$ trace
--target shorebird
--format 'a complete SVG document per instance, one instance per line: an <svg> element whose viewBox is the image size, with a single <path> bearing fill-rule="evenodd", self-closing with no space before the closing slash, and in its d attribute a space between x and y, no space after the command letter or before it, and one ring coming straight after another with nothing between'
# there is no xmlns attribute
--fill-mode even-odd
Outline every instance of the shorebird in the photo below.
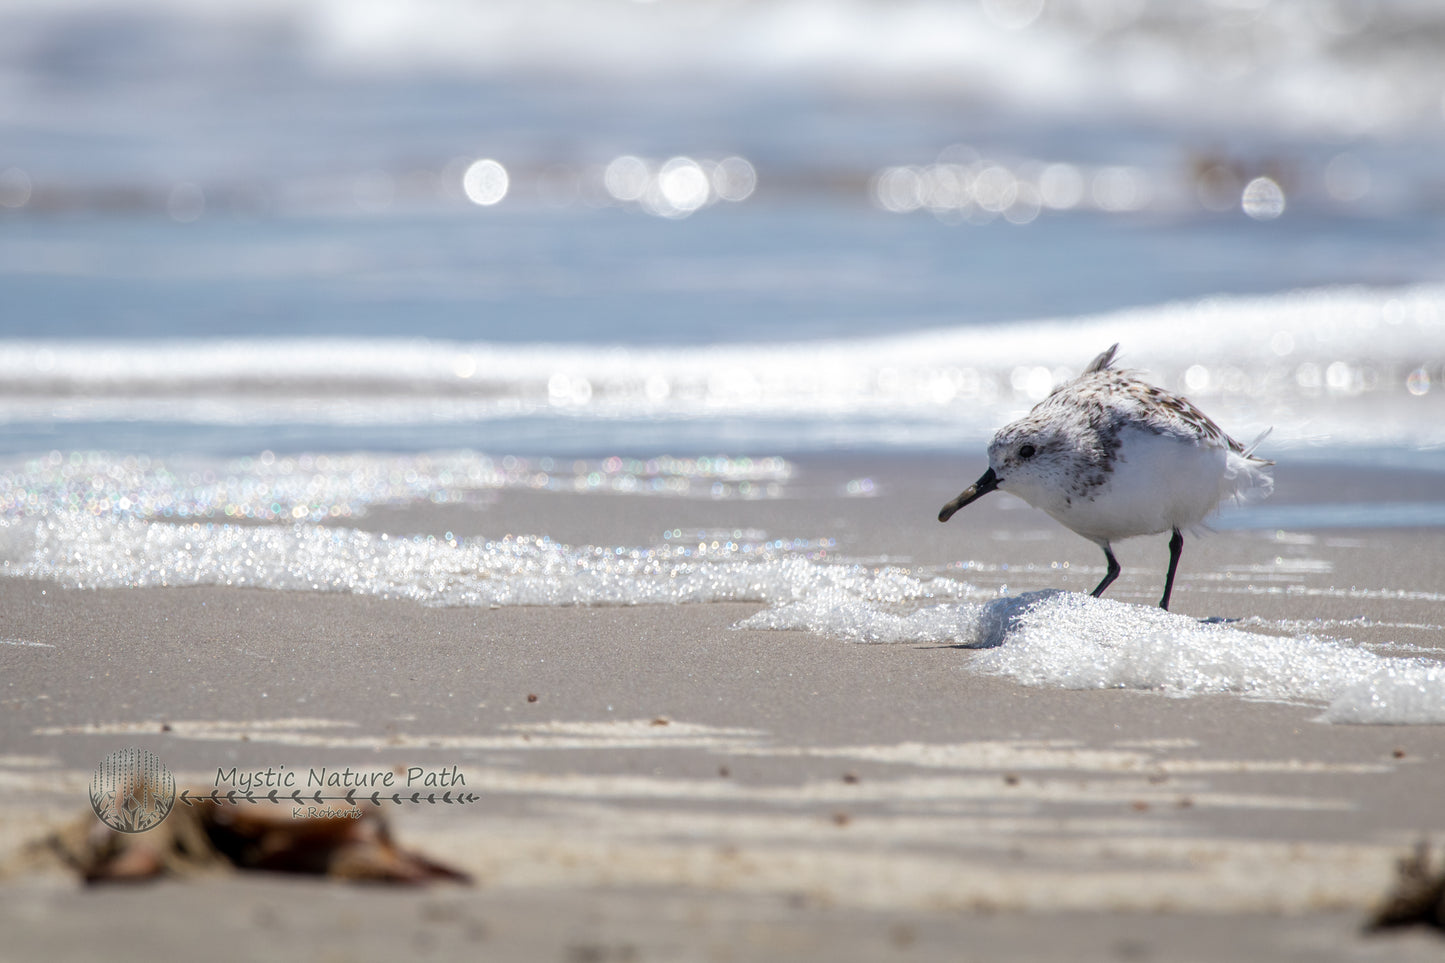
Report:
<svg viewBox="0 0 1445 963"><path fill-rule="evenodd" d="M1188 400L1148 384L1129 371L1113 368L1118 343L1097 356L1078 378L1058 386L1025 416L997 431L988 447L989 467L979 479L939 511L939 522L947 522L957 511L994 489L1013 493L1103 549L1108 570L1091 594L1098 598L1122 571L1111 547L1116 540L1171 531L1169 564L1159 608L1168 608L1186 530L1195 529L1226 497L1245 502L1266 496L1272 489L1271 463L1252 454L1269 430L1247 447L1230 437Z"/></svg>

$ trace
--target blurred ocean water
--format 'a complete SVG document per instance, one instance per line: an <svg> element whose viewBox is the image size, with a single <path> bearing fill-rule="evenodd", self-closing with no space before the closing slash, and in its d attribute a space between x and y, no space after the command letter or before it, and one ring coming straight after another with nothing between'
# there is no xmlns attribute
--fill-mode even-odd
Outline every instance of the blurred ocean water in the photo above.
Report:
<svg viewBox="0 0 1445 963"><path fill-rule="evenodd" d="M1277 449L1351 457L1388 447L1399 461L1435 467L1445 435L1445 9L1428 2L1264 0L914 0L526 0L401 2L320 0L16 0L0 11L0 455L99 449L157 454L469 449L537 454L948 448L975 441L1117 339L1129 362L1196 399L1241 437L1273 423Z"/></svg>

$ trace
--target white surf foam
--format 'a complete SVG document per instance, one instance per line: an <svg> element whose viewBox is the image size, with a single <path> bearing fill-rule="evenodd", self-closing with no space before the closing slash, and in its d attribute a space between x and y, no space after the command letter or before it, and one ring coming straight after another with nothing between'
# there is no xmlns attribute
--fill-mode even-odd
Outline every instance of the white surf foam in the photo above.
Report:
<svg viewBox="0 0 1445 963"><path fill-rule="evenodd" d="M310 524L278 525L181 524L70 512L0 522L0 573L82 587L107 588L211 585L351 593L450 606L671 604L728 601L759 602L767 607L738 625L748 630L803 630L857 642L955 646L979 650L959 657L961 666L1011 677L1026 685L1071 688L1128 688L1185 696L1229 694L1256 699L1324 705L1327 721L1362 723L1445 723L1445 664L1423 658L1392 658L1345 643L1302 635L1268 635L1143 607L1054 590L977 602L985 593L962 581L895 565L865 565L838 558L830 541L771 539L762 533L669 533L650 547L567 545L534 536L476 539L401 537Z"/></svg>
<svg viewBox="0 0 1445 963"><path fill-rule="evenodd" d="M1026 685L1074 689L1125 688L1177 695L1230 694L1254 699L1326 705L1322 719L1335 723L1445 724L1445 664L1426 659L1385 657L1351 645L1308 635L1273 636L1200 621L1149 607L1051 590L979 603L962 602L927 607L902 616L863 599L835 608L805 603L773 607L741 623L743 629L805 629L856 641L959 646L980 649L967 663L972 669L1009 676Z"/></svg>
<svg viewBox="0 0 1445 963"><path fill-rule="evenodd" d="M671 537L652 547L568 546L540 536L509 536L499 539L409 538L315 525L244 526L209 523L175 524L73 513L5 522L0 529L0 572L13 576L54 580L68 586L102 588L216 585L304 591L336 591L444 605L623 605L729 601L786 603L804 599L844 602L858 598L891 604L963 594L968 587L951 579L920 577L894 566L872 567L826 561L832 543L825 541Z"/></svg>
<svg viewBox="0 0 1445 963"><path fill-rule="evenodd" d="M99 517L178 518L205 517L262 521L313 521L362 517L374 506L469 503L501 490L627 494L717 499L777 497L793 472L793 465L779 457L731 457L727 456L577 459L494 457L473 450L411 454L363 453L276 455L271 452L236 459L170 458L90 452L61 453L56 451L0 472L0 518L73 513Z"/></svg>

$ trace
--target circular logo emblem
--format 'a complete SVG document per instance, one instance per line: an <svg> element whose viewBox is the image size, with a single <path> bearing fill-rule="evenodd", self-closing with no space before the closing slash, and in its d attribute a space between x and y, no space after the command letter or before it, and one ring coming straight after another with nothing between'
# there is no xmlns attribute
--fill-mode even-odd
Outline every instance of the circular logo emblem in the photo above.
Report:
<svg viewBox="0 0 1445 963"><path fill-rule="evenodd" d="M173 776L159 758L147 750L128 747L108 755L94 771L89 788L92 807L98 818L113 829L125 833L138 833L153 829L167 817L175 801L175 782Z"/></svg>

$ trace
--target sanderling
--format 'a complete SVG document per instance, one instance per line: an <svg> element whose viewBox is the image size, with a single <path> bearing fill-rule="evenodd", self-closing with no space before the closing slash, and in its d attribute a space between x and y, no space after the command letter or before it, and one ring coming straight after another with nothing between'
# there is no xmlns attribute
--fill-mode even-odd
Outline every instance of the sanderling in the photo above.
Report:
<svg viewBox="0 0 1445 963"><path fill-rule="evenodd" d="M941 509L938 520L945 523L956 511L996 488L1014 494L1101 547L1107 560L1107 573L1091 594L1099 597L1121 572L1110 544L1117 539L1171 531L1169 564L1160 607L1167 610L1186 529L1196 528L1223 499L1250 500L1266 496L1272 488L1271 462L1252 455L1268 430L1247 447L1232 439L1188 400L1145 383L1130 372L1113 368L1117 343L1094 359L1077 379L1058 386L1026 416L997 431L988 447L989 467L980 479Z"/></svg>

